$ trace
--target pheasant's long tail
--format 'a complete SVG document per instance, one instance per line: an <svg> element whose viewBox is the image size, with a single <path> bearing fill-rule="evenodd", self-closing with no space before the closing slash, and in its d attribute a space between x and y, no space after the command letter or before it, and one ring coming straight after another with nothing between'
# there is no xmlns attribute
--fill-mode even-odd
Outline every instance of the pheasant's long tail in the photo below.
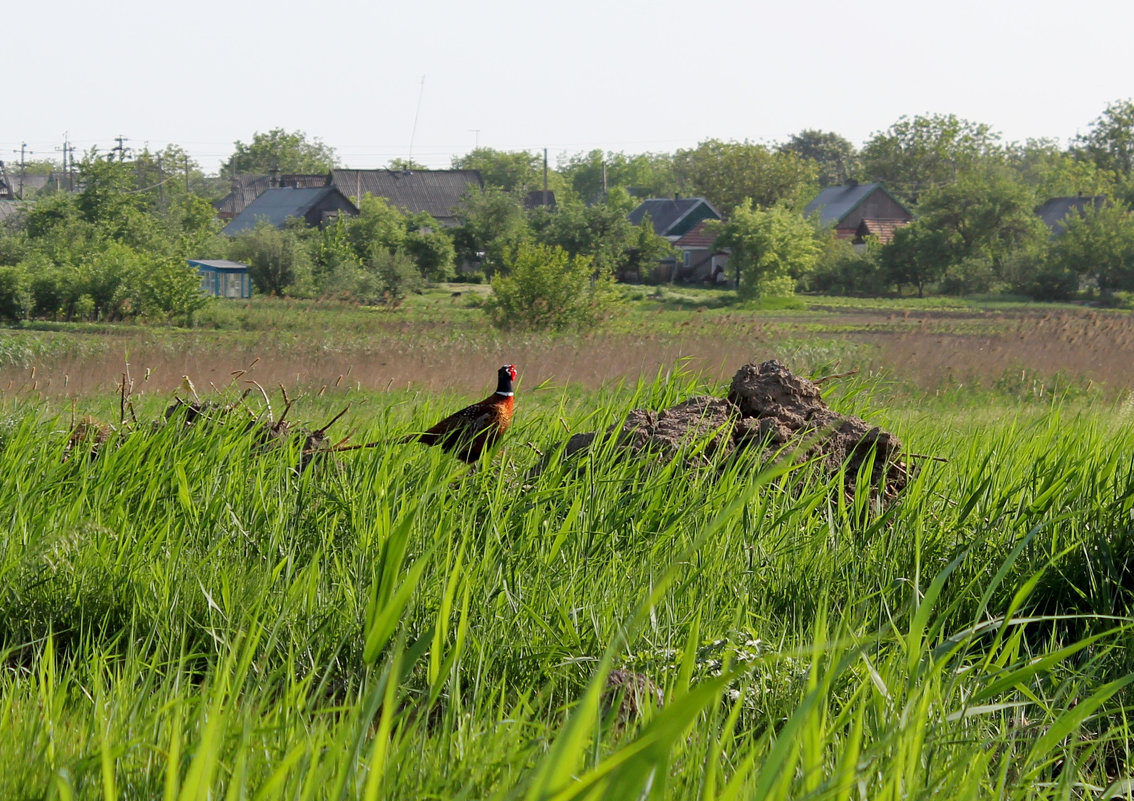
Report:
<svg viewBox="0 0 1134 801"><path fill-rule="evenodd" d="M422 434L414 434L407 436L354 444L346 444L345 440L330 447L305 449L304 454L308 455L316 453L334 453L379 447L387 445L406 444L422 440Z"/></svg>

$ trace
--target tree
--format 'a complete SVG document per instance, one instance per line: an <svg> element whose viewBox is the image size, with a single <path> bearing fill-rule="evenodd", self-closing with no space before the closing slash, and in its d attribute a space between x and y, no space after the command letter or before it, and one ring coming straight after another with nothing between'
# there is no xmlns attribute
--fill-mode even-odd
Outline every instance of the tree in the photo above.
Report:
<svg viewBox="0 0 1134 801"><path fill-rule="evenodd" d="M136 181L136 190L145 194L151 208L164 209L176 198L203 187L206 180L198 164L182 147L169 143L164 149L152 153L147 147L138 153L132 162Z"/></svg>
<svg viewBox="0 0 1134 801"><path fill-rule="evenodd" d="M386 199L369 194L365 194L358 203L359 214L345 222L346 235L359 261L365 261L379 248L392 252L401 247L406 233L406 216L398 209L390 205Z"/></svg>
<svg viewBox="0 0 1134 801"><path fill-rule="evenodd" d="M492 275L497 269L506 269L506 256L513 251L518 244L530 238L531 233L520 199L500 189L489 187L483 190L471 192L462 201L456 212L460 225L452 236L458 259L473 263L480 263L488 275Z"/></svg>
<svg viewBox="0 0 1134 801"><path fill-rule="evenodd" d="M249 264L250 275L257 290L267 295L305 294L311 288L312 270L311 259L298 231L290 228L279 229L262 219L254 228L233 238L230 247L230 258Z"/></svg>
<svg viewBox="0 0 1134 801"><path fill-rule="evenodd" d="M747 198L756 206L769 207L778 204L800 209L814 193L817 174L815 163L792 152L774 152L761 144L728 142L712 139L701 143L693 150L678 150L674 157L675 174L684 191L706 198L726 217Z"/></svg>
<svg viewBox="0 0 1134 801"><path fill-rule="evenodd" d="M1080 157L1074 153L1062 149L1056 141L1048 139L1028 139L1023 144L1013 143L1006 148L1007 161L1021 182L1032 190L1038 200L1082 194L1091 196L1100 195L1113 196L1117 178L1112 171L1100 168L1094 160Z"/></svg>
<svg viewBox="0 0 1134 801"><path fill-rule="evenodd" d="M1085 278L1093 278L1103 294L1118 290L1134 290L1134 219L1129 208L1119 202L1095 208L1089 206L1082 216L1073 215L1067 219L1065 232L1052 244L1048 265L1048 270L1069 272Z"/></svg>
<svg viewBox="0 0 1134 801"><path fill-rule="evenodd" d="M275 128L266 133L256 132L248 145L238 140L234 143L235 151L227 162L237 173L269 174L275 171L282 173L312 174L326 172L337 166L338 160L335 150L317 138L309 140L304 132L299 130L288 132L281 128Z"/></svg>
<svg viewBox="0 0 1134 801"><path fill-rule="evenodd" d="M521 193L543 187L543 156L526 151L503 151L480 147L463 156L452 158L451 163L454 169L477 170L480 174L485 186L511 193ZM554 181L559 184L562 180L555 175ZM549 175L549 184L553 179Z"/></svg>
<svg viewBox="0 0 1134 801"><path fill-rule="evenodd" d="M980 256L996 263L1008 253L1026 243L1046 235L1046 229L1034 212L1035 198L1028 190L1002 171L975 171L964 174L955 182L928 193L919 208L920 217L937 228L951 233L956 249L954 261L973 256Z"/></svg>
<svg viewBox="0 0 1134 801"><path fill-rule="evenodd" d="M191 324L194 313L208 304L210 300L201 290L201 281L198 271L179 259L158 257L149 260L141 277L138 298L139 311L144 314L169 318L179 318L187 324Z"/></svg>
<svg viewBox="0 0 1134 801"><path fill-rule="evenodd" d="M792 295L795 283L814 268L821 252L814 228L802 215L783 206L761 208L746 200L736 207L726 223L720 225L716 246L731 248L730 263L737 271L739 295L743 298Z"/></svg>
<svg viewBox="0 0 1134 801"><path fill-rule="evenodd" d="M864 171L870 179L884 182L893 193L912 203L917 203L926 191L943 186L957 179L960 174L986 160L1000 158L999 137L988 125L971 122L951 115L921 115L911 118L903 116L886 131L877 133L865 144L861 154Z"/></svg>
<svg viewBox="0 0 1134 801"><path fill-rule="evenodd" d="M858 174L858 155L853 144L843 137L835 133L811 129L805 129L794 135L785 143L780 146L780 151L794 153L802 158L814 160L818 169L818 180L821 186L842 185Z"/></svg>
<svg viewBox="0 0 1134 801"><path fill-rule="evenodd" d="M943 275L953 256L949 243L949 233L921 220L915 221L896 230L892 241L881 250L879 257L883 273L889 281L901 288L905 283L916 287L919 298L924 296L925 288Z"/></svg>
<svg viewBox="0 0 1134 801"><path fill-rule="evenodd" d="M988 289L994 281L1005 278L1004 266L1008 258L1024 250L1037 248L1046 235L1046 228L1034 212L1034 196L1005 171L980 169L965 173L955 181L926 193L920 206L918 221L897 231L894 239L883 251L883 262L895 283L914 283L921 297L927 283L948 277L948 291L964 294Z"/></svg>
<svg viewBox="0 0 1134 801"><path fill-rule="evenodd" d="M403 243L404 252L413 260L422 276L428 281L444 281L454 277L455 259L455 249L451 238L430 214L423 212L406 218L406 233Z"/></svg>
<svg viewBox="0 0 1134 801"><path fill-rule="evenodd" d="M1077 138L1077 143L1081 154L1094 162L1100 169L1113 171L1123 176L1129 176L1134 169L1134 100L1127 99L1110 103L1101 115L1092 122L1089 132Z"/></svg>
<svg viewBox="0 0 1134 801"><path fill-rule="evenodd" d="M547 215L543 225L536 233L537 239L544 244L561 247L572 258L589 257L597 270L623 277L630 267L637 268L640 261L652 254L665 254L672 251L668 241L654 233L652 226L646 220L646 229L635 227L626 216L626 210L618 203L616 194L614 203L598 203L590 206L577 203L562 205Z"/></svg>
<svg viewBox="0 0 1134 801"><path fill-rule="evenodd" d="M485 306L485 310L494 326L504 330L528 328L542 330L579 329L594 325L615 311L619 301L612 274L606 270L595 270L590 258L586 256L572 257L560 247L531 243L521 243L505 257L503 268L492 281L493 294Z"/></svg>
<svg viewBox="0 0 1134 801"><path fill-rule="evenodd" d="M629 156L619 152L605 152L597 149L586 153L560 159L558 170L578 197L588 203L599 201L614 188L621 188L638 197L670 197L677 191L677 187L672 156L665 154L641 154Z"/></svg>

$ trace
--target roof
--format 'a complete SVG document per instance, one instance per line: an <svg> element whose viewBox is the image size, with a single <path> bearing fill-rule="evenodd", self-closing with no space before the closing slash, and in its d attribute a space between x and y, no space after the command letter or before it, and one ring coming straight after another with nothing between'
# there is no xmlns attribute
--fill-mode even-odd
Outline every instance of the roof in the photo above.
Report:
<svg viewBox="0 0 1134 801"><path fill-rule="evenodd" d="M531 190L525 196L523 202L524 208L529 211L537 208L544 207L555 209L557 205L554 191L550 190Z"/></svg>
<svg viewBox="0 0 1134 801"><path fill-rule="evenodd" d="M283 187L267 189L257 197L223 229L222 233L231 235L254 228L262 218L275 227L282 227L287 219L293 217L304 218L310 211L333 195L337 195L349 206L349 202L335 187L326 186L317 188L299 188Z"/></svg>
<svg viewBox="0 0 1134 801"><path fill-rule="evenodd" d="M478 170L401 170L381 169L369 170L333 169L329 181L345 195L356 200L367 193L384 198L393 206L408 214L427 212L440 222L454 222L457 208L469 189L483 189L483 182Z"/></svg>
<svg viewBox="0 0 1134 801"><path fill-rule="evenodd" d="M696 225L673 244L677 247L691 249L707 249L712 248L717 235L714 231L710 230L709 221L704 220L696 224Z"/></svg>
<svg viewBox="0 0 1134 801"><path fill-rule="evenodd" d="M244 263L228 260L210 260L188 259L188 263L193 266L210 268L215 270L230 271L247 271L250 267Z"/></svg>
<svg viewBox="0 0 1134 801"><path fill-rule="evenodd" d="M1066 229L1064 221L1070 215L1074 213L1080 216L1084 215L1088 207L1092 206L1096 209L1101 208L1106 202L1105 196L1085 196L1058 197L1050 199L1036 209L1036 213L1051 230L1054 235L1061 235Z"/></svg>
<svg viewBox="0 0 1134 801"><path fill-rule="evenodd" d="M237 176L233 179L230 194L214 205L220 217L227 219L234 218L267 189L272 188L272 176L264 175L247 174ZM317 174L282 174L277 177L277 187L306 188L324 187L329 183L329 176L325 173Z"/></svg>
<svg viewBox="0 0 1134 801"><path fill-rule="evenodd" d="M703 205L708 208L718 220L722 217L706 199L698 197L686 198L651 198L645 200L627 216L633 225L639 225L648 213L656 234L663 236L676 227L681 221Z"/></svg>
<svg viewBox="0 0 1134 801"><path fill-rule="evenodd" d="M824 188L804 209L804 217L819 212L820 222L824 224L837 223L843 220L874 192L881 191L890 194L881 183L873 182L862 184L854 183ZM897 204L898 201L889 195Z"/></svg>
<svg viewBox="0 0 1134 801"><path fill-rule="evenodd" d="M0 222L4 221L15 216L24 204L23 202L15 200L0 200Z"/></svg>

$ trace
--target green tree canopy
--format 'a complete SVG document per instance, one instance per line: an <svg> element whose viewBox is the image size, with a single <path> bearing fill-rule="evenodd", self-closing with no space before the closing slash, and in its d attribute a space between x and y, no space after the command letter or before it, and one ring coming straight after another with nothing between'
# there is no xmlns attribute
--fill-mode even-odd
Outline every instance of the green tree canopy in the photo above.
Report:
<svg viewBox="0 0 1134 801"><path fill-rule="evenodd" d="M815 229L802 215L781 205L764 208L755 206L747 198L735 208L727 221L719 226L717 246L731 248L730 264L738 272L738 292L742 298L793 295L795 283L813 269L821 253Z"/></svg>
<svg viewBox="0 0 1134 801"><path fill-rule="evenodd" d="M629 155L618 152L597 150L560 158L558 169L577 196L585 202L596 202L612 189L620 188L632 193L635 197L664 197L673 195L677 190L672 156L665 154L647 154Z"/></svg>
<svg viewBox="0 0 1134 801"><path fill-rule="evenodd" d="M519 243L530 238L531 233L522 203L517 197L499 188L488 187L481 191L475 191L466 195L456 213L460 225L453 234L457 259L481 263L487 275L491 275L506 264L505 256L514 250Z"/></svg>
<svg viewBox="0 0 1134 801"><path fill-rule="evenodd" d="M780 151L794 153L803 158L812 160L817 164L819 185L824 186L841 185L858 175L858 154L853 144L837 133L811 129L805 129L791 136L789 140L780 146Z"/></svg>
<svg viewBox="0 0 1134 801"><path fill-rule="evenodd" d="M543 155L524 151L501 151L484 147L478 148L463 156L455 157L451 160L453 168L478 170L486 186L512 193L520 193L543 188ZM554 191L562 185L559 176L549 175L549 189Z"/></svg>
<svg viewBox="0 0 1134 801"><path fill-rule="evenodd" d="M884 182L893 193L912 203L919 203L922 195L929 190L941 187L957 179L960 174L987 160L1000 158L999 134L985 124L971 122L950 114L944 114L902 117L884 132L876 133L865 145L861 154L864 171L870 179Z"/></svg>
<svg viewBox="0 0 1134 801"><path fill-rule="evenodd" d="M303 131L288 132L282 128L276 128L264 133L256 131L250 143L234 141L235 151L226 163L238 173L267 174L271 172L309 174L326 172L337 166L338 160L335 150L317 138L309 139Z"/></svg>
<svg viewBox="0 0 1134 801"><path fill-rule="evenodd" d="M1035 196L1004 169L980 169L964 173L955 181L927 192L920 203L918 220L896 232L894 240L882 251L883 260L895 283L913 283L921 296L927 284L951 273L954 291L962 293L985 290L991 282L1004 277L1003 268L1009 257L1022 251L1039 248L1048 231L1034 212Z"/></svg>
<svg viewBox="0 0 1134 801"><path fill-rule="evenodd" d="M654 233L652 225L646 219L643 226L636 227L628 220L626 207L618 201L623 195L624 189L611 195L613 202L588 205L577 203L561 205L554 211L537 218L536 238L542 243L561 248L573 259L583 256L590 258L595 268L622 277L639 272L648 258L660 259L673 251L668 241Z"/></svg>
<svg viewBox="0 0 1134 801"><path fill-rule="evenodd" d="M231 243L230 258L249 264L252 281L259 292L270 295L306 294L311 290L312 272L313 267L309 252L302 239L301 231L291 228L279 229L262 219L254 228L233 238Z"/></svg>
<svg viewBox="0 0 1134 801"><path fill-rule="evenodd" d="M1110 103L1099 117L1092 122L1087 133L1078 138L1077 143L1080 153L1094 162L1100 169L1113 171L1125 177L1134 172L1134 100L1127 99Z"/></svg>
<svg viewBox="0 0 1134 801"><path fill-rule="evenodd" d="M526 242L518 245L504 257L502 268L492 280L493 295L484 308L493 326L504 330L521 329L560 330L593 326L616 310L620 301L609 270L596 270L589 256L572 257L559 246Z"/></svg>
<svg viewBox="0 0 1134 801"><path fill-rule="evenodd" d="M775 152L764 146L746 141L739 143L711 139L700 143L695 149L677 151L674 157L674 171L683 192L705 197L726 217L747 199L757 206L768 207L779 204L801 209L816 191L817 165L793 152Z"/></svg>
<svg viewBox="0 0 1134 801"><path fill-rule="evenodd" d="M1100 291L1105 293L1116 290L1134 290L1134 217L1128 207L1118 202L1095 208L1089 206L1082 216L1073 215L1067 219L1065 232L1053 242L1049 264L1053 268L1073 273L1081 277L1095 280Z"/></svg>
<svg viewBox="0 0 1134 801"><path fill-rule="evenodd" d="M1056 141L1049 139L1029 139L1022 143L1013 143L1006 148L1007 161L1021 182L1035 193L1036 199L1041 202L1047 199L1081 194L1090 196L1099 195L1113 196L1117 177L1112 171L1100 168L1094 160L1077 157L1074 153L1063 149Z"/></svg>

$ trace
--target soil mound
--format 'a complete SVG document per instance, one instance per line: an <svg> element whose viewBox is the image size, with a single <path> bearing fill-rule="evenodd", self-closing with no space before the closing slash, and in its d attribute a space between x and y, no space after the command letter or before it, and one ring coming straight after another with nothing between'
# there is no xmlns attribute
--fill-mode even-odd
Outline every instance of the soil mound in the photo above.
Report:
<svg viewBox="0 0 1134 801"><path fill-rule="evenodd" d="M908 469L899 458L902 445L896 436L857 417L832 411L823 400L817 383L794 374L777 360L745 364L733 377L727 397L697 396L661 411L634 409L620 427L613 427L603 435L592 433L574 435L564 448L568 456L590 448L601 437L617 436L617 446L636 454L649 453L668 459L680 454L692 467L743 449L759 448L768 459L818 460L831 476L845 466L845 490L852 497L861 469L869 460L871 492L893 499L908 482Z"/></svg>

